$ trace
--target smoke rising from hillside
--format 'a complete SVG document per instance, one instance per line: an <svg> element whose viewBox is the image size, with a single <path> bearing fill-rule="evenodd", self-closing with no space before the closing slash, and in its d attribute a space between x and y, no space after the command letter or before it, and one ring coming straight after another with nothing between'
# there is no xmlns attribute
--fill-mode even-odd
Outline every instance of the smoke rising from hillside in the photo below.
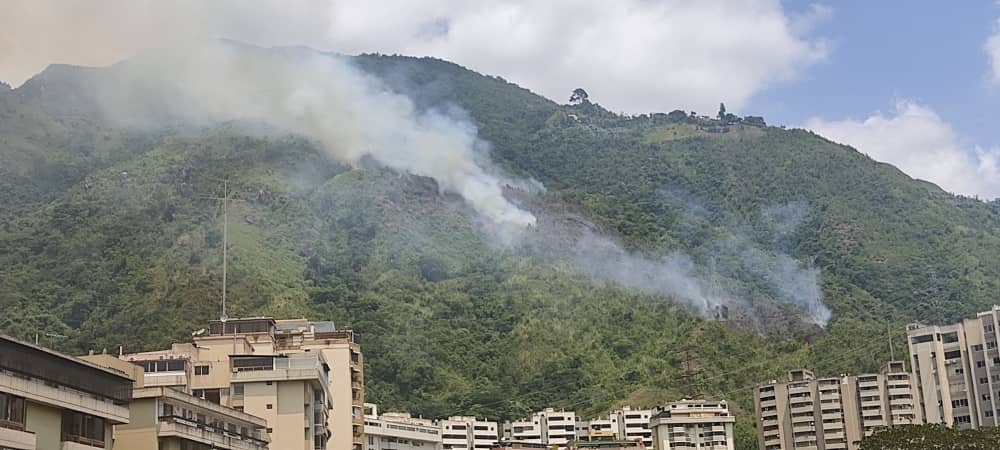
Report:
<svg viewBox="0 0 1000 450"><path fill-rule="evenodd" d="M136 120L135 105L154 105L168 116L192 119L258 121L318 140L328 155L342 163L356 166L366 156L396 171L434 178L442 191L458 194L476 211L495 223L516 228L534 224L534 216L509 202L502 194L503 179L491 171L483 158L484 143L477 138L474 126L441 113L418 111L409 98L389 91L377 79L361 72L339 57L301 49L267 50L227 43L209 43L147 54L123 63L120 69L124 79L99 97L108 116L125 121Z"/></svg>
<svg viewBox="0 0 1000 450"><path fill-rule="evenodd" d="M761 213L770 227L765 233L772 243L757 243L740 231L727 230L698 250L702 260L708 258L712 262L699 264L691 255L678 251L658 255L629 251L619 242L582 217L540 213L539 228L522 242L527 251L568 263L593 278L650 294L665 297L691 308L707 318L715 317L718 306L724 306L734 313L744 315L758 330L768 328L764 318L755 316L755 304L767 297L798 309L808 321L825 327L832 314L823 301L818 269L803 264L783 251L788 239L805 219L809 207L799 202L762 209ZM671 194L685 212L681 221L688 221L692 227L711 227L706 218L707 212L696 200ZM757 293L751 292L734 280L741 280L756 287Z"/></svg>

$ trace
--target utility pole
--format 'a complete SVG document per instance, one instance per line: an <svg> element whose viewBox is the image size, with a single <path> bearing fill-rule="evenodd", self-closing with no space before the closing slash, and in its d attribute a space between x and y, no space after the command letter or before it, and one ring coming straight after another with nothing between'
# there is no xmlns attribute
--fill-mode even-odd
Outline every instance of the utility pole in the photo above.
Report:
<svg viewBox="0 0 1000 450"><path fill-rule="evenodd" d="M220 319L223 323L223 329L228 318L226 310L227 276L227 267L228 227L228 178L223 180L224 185L223 208L224 212L223 223L223 259L222 263L223 267L222 276L222 309Z"/></svg>
<svg viewBox="0 0 1000 450"><path fill-rule="evenodd" d="M695 378L701 374L701 370L692 367L692 360L689 353L690 351L688 347L683 350L683 365L684 373L681 378L684 380L683 384L685 388L684 396L689 399L695 399L701 396L701 393L699 383L695 381Z"/></svg>

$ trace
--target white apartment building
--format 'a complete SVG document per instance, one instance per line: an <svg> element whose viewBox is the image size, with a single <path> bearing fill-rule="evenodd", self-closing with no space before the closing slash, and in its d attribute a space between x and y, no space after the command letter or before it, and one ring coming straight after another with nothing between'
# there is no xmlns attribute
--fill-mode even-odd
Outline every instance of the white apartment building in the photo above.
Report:
<svg viewBox="0 0 1000 450"><path fill-rule="evenodd" d="M594 419L587 421L578 421L576 425L577 432L576 433L577 440L596 440L612 438L617 438L617 431L616 424L609 419Z"/></svg>
<svg viewBox="0 0 1000 450"><path fill-rule="evenodd" d="M637 441L641 441L646 448L652 448L653 444L652 431L649 426L651 418L653 414L653 410L633 410L630 406L625 406L620 409L611 411L609 415L609 419L615 427L615 435L619 440Z"/></svg>
<svg viewBox="0 0 1000 450"><path fill-rule="evenodd" d="M570 443L576 439L577 435L576 427L578 419L574 411L557 411L552 408L547 408L542 411L536 412L529 418L511 422L506 426L510 431L510 439L516 442L535 443L556 446L561 449L568 449Z"/></svg>
<svg viewBox="0 0 1000 450"><path fill-rule="evenodd" d="M656 409L650 420L654 443L654 449L659 450L686 449L735 450L733 428L736 418L730 414L726 402L721 402L698 400L681 400Z"/></svg>
<svg viewBox="0 0 1000 450"><path fill-rule="evenodd" d="M380 415L375 404L365 403L364 435L366 440L365 445L365 450L441 450L443 445L441 431L441 425L430 419L412 417L409 413L393 412L387 412Z"/></svg>
<svg viewBox="0 0 1000 450"><path fill-rule="evenodd" d="M499 429L497 421L479 420L475 417L459 416L454 416L440 422L443 450L491 450L499 440Z"/></svg>

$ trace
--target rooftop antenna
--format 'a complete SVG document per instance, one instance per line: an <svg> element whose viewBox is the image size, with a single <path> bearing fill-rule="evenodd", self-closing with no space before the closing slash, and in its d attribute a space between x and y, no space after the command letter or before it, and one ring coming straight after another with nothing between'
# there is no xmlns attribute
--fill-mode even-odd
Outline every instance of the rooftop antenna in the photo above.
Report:
<svg viewBox="0 0 1000 450"><path fill-rule="evenodd" d="M223 180L224 185L223 208L224 212L223 223L223 254L222 291L222 300L220 321L223 322L223 331L224 333L225 323L228 318L226 311L227 274L227 258L228 236L228 177Z"/></svg>
<svg viewBox="0 0 1000 450"><path fill-rule="evenodd" d="M888 338L890 353L890 361L895 361L894 354L894 350L893 346L891 329L891 325L888 321L887 324L887 330Z"/></svg>

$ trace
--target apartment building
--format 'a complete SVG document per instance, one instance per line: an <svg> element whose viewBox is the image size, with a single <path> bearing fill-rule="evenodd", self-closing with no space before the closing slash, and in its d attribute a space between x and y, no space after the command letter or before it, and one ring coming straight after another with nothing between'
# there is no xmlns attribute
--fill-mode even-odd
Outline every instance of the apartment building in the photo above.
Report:
<svg viewBox="0 0 1000 450"><path fill-rule="evenodd" d="M912 324L907 327L908 344L912 370L918 386L918 401L920 412L927 423L941 423L961 428L997 427L1000 414L1000 356L997 348L1000 313L1000 306L994 306L990 311L982 312L975 317L954 324L942 326Z"/></svg>
<svg viewBox="0 0 1000 450"><path fill-rule="evenodd" d="M440 422L442 437L442 446L444 450L485 450L493 448L499 440L499 434L500 430L497 422L485 420L479 420L475 417L454 416Z"/></svg>
<svg viewBox="0 0 1000 450"><path fill-rule="evenodd" d="M652 430L649 428L650 420L653 414L653 410L634 410L629 406L625 406L620 409L609 412L609 419L615 427L615 435L618 439L626 441L641 441L646 448L653 448Z"/></svg>
<svg viewBox="0 0 1000 450"><path fill-rule="evenodd" d="M5 336L0 335L0 448L19 450L77 450L112 449L113 426L130 423L128 402L132 399L132 380L124 374L69 356Z"/></svg>
<svg viewBox="0 0 1000 450"><path fill-rule="evenodd" d="M413 417L408 413L390 412L379 414L376 404L365 403L365 412L364 433L366 440L365 446L366 450L442 450L441 426L433 420Z"/></svg>
<svg viewBox="0 0 1000 450"><path fill-rule="evenodd" d="M652 431L655 450L690 449L735 450L733 430L735 418L729 411L726 401L680 400L654 410L649 425Z"/></svg>
<svg viewBox="0 0 1000 450"><path fill-rule="evenodd" d="M510 430L509 436L504 437L516 442L545 444L551 447L554 446L563 449L569 448L569 444L577 438L577 417L574 411L557 411L552 408L547 408L542 411L536 412L529 418L511 422L504 427Z"/></svg>
<svg viewBox="0 0 1000 450"><path fill-rule="evenodd" d="M291 449L362 450L364 441L363 398L363 360L357 335L349 330L336 330L332 322L311 322L303 319L285 320L261 317L210 322L208 329L195 332L192 342L174 343L169 349L121 355L121 359L144 368L144 387L167 387L264 419L272 448Z"/></svg>
<svg viewBox="0 0 1000 450"><path fill-rule="evenodd" d="M125 374L134 380L132 400L129 405L130 423L114 426L114 450L265 450L269 448L269 437L265 431L267 425L265 420L168 387L145 387L145 377L144 368L107 354L91 355L79 357L84 360Z"/></svg>
<svg viewBox="0 0 1000 450"><path fill-rule="evenodd" d="M576 440L613 439L618 437L617 425L609 419L594 419L587 421L577 421L576 426Z"/></svg>
<svg viewBox="0 0 1000 450"><path fill-rule="evenodd" d="M898 425L922 423L915 403L916 391L914 380L901 361L892 361L885 364L877 374L818 378L808 369L789 371L788 382L780 383L773 381L755 386L754 394L759 446L761 450L796 449L831 450L853 450L858 448L858 441L882 428Z"/></svg>

